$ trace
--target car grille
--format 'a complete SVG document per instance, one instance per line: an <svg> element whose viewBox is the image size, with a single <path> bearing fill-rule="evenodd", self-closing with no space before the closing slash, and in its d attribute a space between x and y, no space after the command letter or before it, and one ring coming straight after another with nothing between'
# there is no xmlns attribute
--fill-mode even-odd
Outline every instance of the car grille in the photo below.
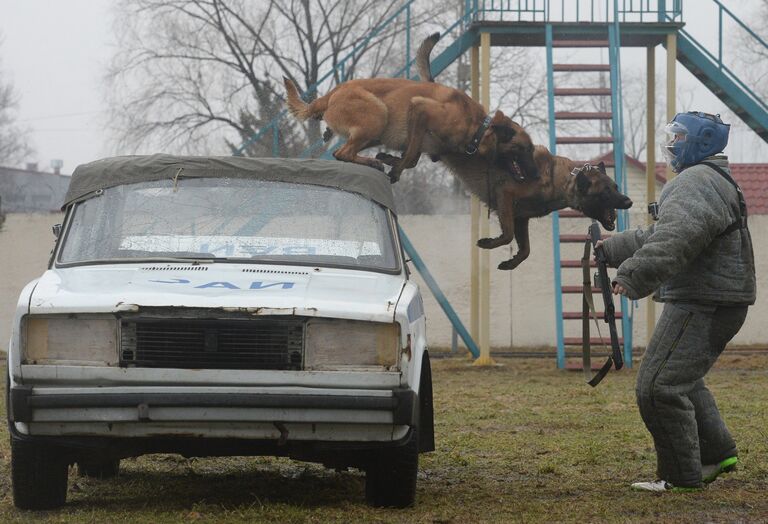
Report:
<svg viewBox="0 0 768 524"><path fill-rule="evenodd" d="M293 320L258 319L240 320L215 320L141 319L121 322L121 365L131 367L195 368L294 370L302 370L304 322Z"/></svg>

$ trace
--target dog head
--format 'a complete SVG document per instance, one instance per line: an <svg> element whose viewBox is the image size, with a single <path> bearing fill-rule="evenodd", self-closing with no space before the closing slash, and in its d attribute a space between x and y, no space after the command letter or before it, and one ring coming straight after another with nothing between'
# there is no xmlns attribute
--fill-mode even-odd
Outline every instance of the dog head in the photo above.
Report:
<svg viewBox="0 0 768 524"><path fill-rule="evenodd" d="M528 133L517 123L500 111L496 111L486 132L478 152L493 157L497 167L509 173L516 178L538 178L538 169L533 157L534 145Z"/></svg>
<svg viewBox="0 0 768 524"><path fill-rule="evenodd" d="M631 199L619 192L617 184L606 174L604 162L600 162L597 166L587 164L580 168L574 169L573 173L575 177L575 204L571 207L576 207L589 217L598 220L606 230L611 231L615 229L616 209L629 209L633 204Z"/></svg>

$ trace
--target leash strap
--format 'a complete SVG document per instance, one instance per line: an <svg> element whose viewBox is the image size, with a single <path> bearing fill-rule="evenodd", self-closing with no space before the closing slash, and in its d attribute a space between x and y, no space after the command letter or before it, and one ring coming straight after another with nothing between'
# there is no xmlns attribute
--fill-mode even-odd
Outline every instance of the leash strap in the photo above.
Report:
<svg viewBox="0 0 768 524"><path fill-rule="evenodd" d="M590 259L592 243L589 237L585 243L582 260L583 284L582 317L582 365L584 376L586 381L591 387L595 387L600 383L610 370L614 363L610 354L606 361L593 377L591 373L591 350L590 315L594 321L601 344L604 348L606 347L597 318L598 317L594 302L592 290L590 271Z"/></svg>
<svg viewBox="0 0 768 524"><path fill-rule="evenodd" d="M477 152L479 144L485 132L490 126L492 120L492 116L487 115L480 126L474 135L471 141L464 151L469 155L473 155Z"/></svg>

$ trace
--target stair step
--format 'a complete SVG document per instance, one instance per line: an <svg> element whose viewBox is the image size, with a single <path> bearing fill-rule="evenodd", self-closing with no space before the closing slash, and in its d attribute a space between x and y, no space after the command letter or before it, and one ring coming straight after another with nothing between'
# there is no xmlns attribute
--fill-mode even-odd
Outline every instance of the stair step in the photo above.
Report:
<svg viewBox="0 0 768 524"><path fill-rule="evenodd" d="M562 286L560 291L564 294L583 294L583 285L571 285L569 286ZM592 287L593 295L595 295L601 292L601 288Z"/></svg>
<svg viewBox="0 0 768 524"><path fill-rule="evenodd" d="M611 88L554 88L554 96L611 96Z"/></svg>
<svg viewBox="0 0 768 524"><path fill-rule="evenodd" d="M553 64L553 71L558 72L578 72L601 71L610 71L610 64Z"/></svg>
<svg viewBox="0 0 768 524"><path fill-rule="evenodd" d="M578 211L571 209L567 209L565 210L559 211L558 214L560 218L587 218L584 214Z"/></svg>
<svg viewBox="0 0 768 524"><path fill-rule="evenodd" d="M577 311L575 312L563 312L563 320L582 320L582 311ZM618 319L622 318L622 311L615 311L615 318ZM604 319L604 311L598 311L598 319ZM590 317L595 317L591 314L590 312Z"/></svg>
<svg viewBox="0 0 768 524"><path fill-rule="evenodd" d="M561 260L560 266L563 268L582 268L581 260ZM597 267L595 262L591 259L590 264L591 268Z"/></svg>
<svg viewBox="0 0 768 524"><path fill-rule="evenodd" d="M609 143L613 143L614 141L613 137L609 136L605 137L556 137L556 144L594 144Z"/></svg>
<svg viewBox="0 0 768 524"><path fill-rule="evenodd" d="M552 42L552 46L558 48L570 47L573 48L596 47L609 47L609 40L556 40Z"/></svg>
<svg viewBox="0 0 768 524"><path fill-rule="evenodd" d="M564 120L608 120L612 118L612 113L608 112L570 112L562 111L560 112L555 112L555 119Z"/></svg>
<svg viewBox="0 0 768 524"><path fill-rule="evenodd" d="M590 238L588 234L561 234L559 237L561 243L583 243ZM610 237L610 235L603 235L601 239L605 239Z"/></svg>
<svg viewBox="0 0 768 524"><path fill-rule="evenodd" d="M582 346L583 341L581 337L564 337L564 345L578 346ZM590 337L590 345L600 345L604 344L610 347L610 334L607 337L601 340L599 337ZM623 338L619 337L618 341L620 345L623 345Z"/></svg>

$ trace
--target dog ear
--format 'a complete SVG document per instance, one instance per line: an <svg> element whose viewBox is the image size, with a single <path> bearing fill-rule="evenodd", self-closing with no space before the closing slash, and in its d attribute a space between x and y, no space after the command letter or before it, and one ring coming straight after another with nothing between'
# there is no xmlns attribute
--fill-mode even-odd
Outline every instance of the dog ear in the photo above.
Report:
<svg viewBox="0 0 768 524"><path fill-rule="evenodd" d="M602 173L607 175L607 173L605 168L605 164L602 160L597 166L598 168Z"/></svg>
<svg viewBox="0 0 768 524"><path fill-rule="evenodd" d="M588 178L584 169L578 171L576 175L576 179L577 189L579 193L586 194L588 191L592 181Z"/></svg>
<svg viewBox="0 0 768 524"><path fill-rule="evenodd" d="M511 141L514 137L516 133L515 129L509 126L503 125L491 125L493 131L497 134L499 142L505 143Z"/></svg>

